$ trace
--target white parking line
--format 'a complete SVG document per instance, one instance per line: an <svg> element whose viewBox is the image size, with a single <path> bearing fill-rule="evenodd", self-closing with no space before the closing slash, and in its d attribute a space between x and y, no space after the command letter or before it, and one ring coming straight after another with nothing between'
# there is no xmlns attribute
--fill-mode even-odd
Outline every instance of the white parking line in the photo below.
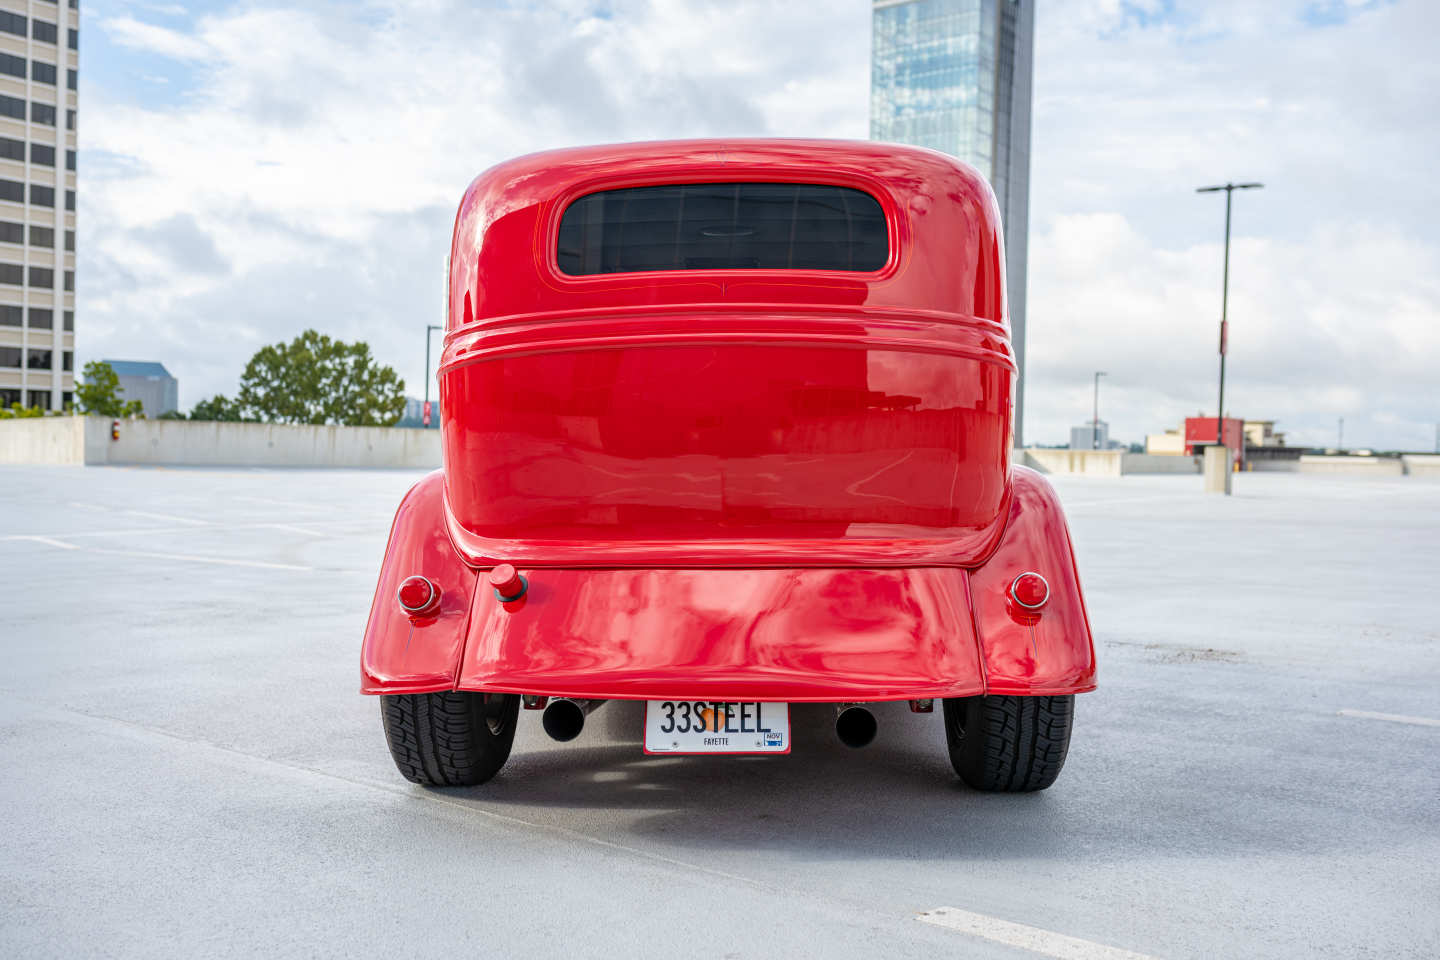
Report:
<svg viewBox="0 0 1440 960"><path fill-rule="evenodd" d="M920 921L1060 960L1155 960L1149 956L1041 929L951 907L940 907L917 915Z"/></svg>
<svg viewBox="0 0 1440 960"><path fill-rule="evenodd" d="M1338 710L1338 715L1347 717L1376 720L1424 726L1440 727L1440 719L1365 711L1349 709Z"/></svg>

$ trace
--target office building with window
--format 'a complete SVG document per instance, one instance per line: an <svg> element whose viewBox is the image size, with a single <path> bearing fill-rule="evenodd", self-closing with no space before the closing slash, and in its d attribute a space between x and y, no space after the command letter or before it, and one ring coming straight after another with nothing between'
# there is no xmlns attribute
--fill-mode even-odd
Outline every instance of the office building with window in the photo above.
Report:
<svg viewBox="0 0 1440 960"><path fill-rule="evenodd" d="M0 405L22 404L55 411L73 402L74 308L79 0L0 0Z"/></svg>
<svg viewBox="0 0 1440 960"><path fill-rule="evenodd" d="M1034 0L873 0L871 114L871 138L922 146L948 153L976 167L988 178L997 195L1005 237L1008 301L1021 387L1024 382L1029 167ZM1022 444L1023 405L1017 392L1015 443Z"/></svg>

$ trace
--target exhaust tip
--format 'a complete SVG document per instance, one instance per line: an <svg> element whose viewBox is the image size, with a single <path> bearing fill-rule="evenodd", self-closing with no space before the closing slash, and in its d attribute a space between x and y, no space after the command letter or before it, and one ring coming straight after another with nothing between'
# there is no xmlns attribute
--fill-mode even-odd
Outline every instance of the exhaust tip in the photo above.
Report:
<svg viewBox="0 0 1440 960"><path fill-rule="evenodd" d="M545 732L553 739L560 742L567 742L577 738L583 729L585 718L585 711L575 701L566 699L557 699L551 701L545 708L542 715L542 725Z"/></svg>
<svg viewBox="0 0 1440 960"><path fill-rule="evenodd" d="M865 707L851 705L841 710L837 716L835 723L836 734L842 743L851 748L861 748L870 744L874 739L878 730L878 723L873 713Z"/></svg>

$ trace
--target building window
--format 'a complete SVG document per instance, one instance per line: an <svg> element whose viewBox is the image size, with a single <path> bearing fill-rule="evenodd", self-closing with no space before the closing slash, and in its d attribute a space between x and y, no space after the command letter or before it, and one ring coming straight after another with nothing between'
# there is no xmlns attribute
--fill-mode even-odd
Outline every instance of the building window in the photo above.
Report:
<svg viewBox="0 0 1440 960"><path fill-rule="evenodd" d="M48 330L53 329L54 310L47 308L33 308L29 309L28 319L30 328Z"/></svg>
<svg viewBox="0 0 1440 960"><path fill-rule="evenodd" d="M69 391L62 392L62 400L63 408L66 409L73 407L73 393Z"/></svg>
<svg viewBox="0 0 1440 960"><path fill-rule="evenodd" d="M74 150L66 150L66 169L70 171L77 171L77 152Z"/></svg>
<svg viewBox="0 0 1440 960"><path fill-rule="evenodd" d="M75 275L73 270L66 270L64 273L64 290L67 292L73 292L75 288L74 285L74 279Z"/></svg>
<svg viewBox="0 0 1440 960"><path fill-rule="evenodd" d="M24 203L24 184L16 181L0 179L0 200L18 203Z"/></svg>
<svg viewBox="0 0 1440 960"><path fill-rule="evenodd" d="M11 368L19 368L22 364L22 350L18 347L0 346L0 367Z"/></svg>
<svg viewBox="0 0 1440 960"><path fill-rule="evenodd" d="M55 166L56 152L54 147L31 142L31 162L35 164L53 167Z"/></svg>
<svg viewBox="0 0 1440 960"><path fill-rule="evenodd" d="M32 390L29 393L31 407L37 407L43 410L49 410L51 405L51 398L49 390Z"/></svg>
<svg viewBox="0 0 1440 960"><path fill-rule="evenodd" d="M76 111L73 109L68 109L66 113L66 129L71 130L76 129Z"/></svg>
<svg viewBox="0 0 1440 960"><path fill-rule="evenodd" d="M15 404L19 404L21 400L21 391L17 389L0 389L0 406L8 410Z"/></svg>
<svg viewBox="0 0 1440 960"><path fill-rule="evenodd" d="M62 372L73 372L73 355L72 351L62 351Z"/></svg>
<svg viewBox="0 0 1440 960"><path fill-rule="evenodd" d="M78 51L79 47L79 30L72 28L68 30L68 45L69 49L76 50Z"/></svg>
<svg viewBox="0 0 1440 960"><path fill-rule="evenodd" d="M25 75L25 58L0 52L0 73L24 79Z"/></svg>
<svg viewBox="0 0 1440 960"><path fill-rule="evenodd" d="M0 305L0 325L11 326L21 326L23 322L23 310L21 306L17 305Z"/></svg>
<svg viewBox="0 0 1440 960"><path fill-rule="evenodd" d="M68 252L75 252L75 230L65 230L65 250Z"/></svg>
<svg viewBox="0 0 1440 960"><path fill-rule="evenodd" d="M0 263L0 284L9 284L18 286L23 285L24 268L21 264Z"/></svg>
<svg viewBox="0 0 1440 960"><path fill-rule="evenodd" d="M29 279L28 286L36 288L54 289L54 269L32 266L29 269Z"/></svg>
<svg viewBox="0 0 1440 960"><path fill-rule="evenodd" d="M52 369L52 350L44 349L29 349L28 355L27 365L29 369L40 370L48 370Z"/></svg>
<svg viewBox="0 0 1440 960"><path fill-rule="evenodd" d="M31 79L36 82L55 85L57 77L57 70L55 65L39 61L31 61Z"/></svg>
<svg viewBox="0 0 1440 960"><path fill-rule="evenodd" d="M57 25L52 23L36 19L32 21L32 38L37 41L49 43L57 43L58 34Z"/></svg>
<svg viewBox="0 0 1440 960"><path fill-rule="evenodd" d="M26 114L26 109L24 100L0 94L0 116L8 117L24 121Z"/></svg>
<svg viewBox="0 0 1440 960"><path fill-rule="evenodd" d="M36 102L31 102L30 118L32 122L50 126L54 126L56 122L56 107Z"/></svg>
<svg viewBox="0 0 1440 960"><path fill-rule="evenodd" d="M24 224L5 221L0 221L0 242L19 244L24 242Z"/></svg>
<svg viewBox="0 0 1440 960"><path fill-rule="evenodd" d="M74 190L66 190L65 197L65 210L73 212L76 210L76 195Z"/></svg>
<svg viewBox="0 0 1440 960"><path fill-rule="evenodd" d="M63 324L64 324L63 329L67 332L74 332L74 310L66 310L63 315L64 319Z"/></svg>
<svg viewBox="0 0 1440 960"><path fill-rule="evenodd" d="M23 38L27 33L27 16L7 11L0 11L0 30Z"/></svg>
<svg viewBox="0 0 1440 960"><path fill-rule="evenodd" d="M72 68L67 70L67 86L69 90L78 90L78 70Z"/></svg>
<svg viewBox="0 0 1440 960"><path fill-rule="evenodd" d="M25 141L4 137L0 137L0 158L23 162L25 158Z"/></svg>
<svg viewBox="0 0 1440 960"><path fill-rule="evenodd" d="M53 208L55 203L55 192L54 188L38 184L30 184L30 203L33 205Z"/></svg>
<svg viewBox="0 0 1440 960"><path fill-rule="evenodd" d="M32 246L48 248L54 248L54 230L51 228L43 227L32 224L29 227L29 241Z"/></svg>

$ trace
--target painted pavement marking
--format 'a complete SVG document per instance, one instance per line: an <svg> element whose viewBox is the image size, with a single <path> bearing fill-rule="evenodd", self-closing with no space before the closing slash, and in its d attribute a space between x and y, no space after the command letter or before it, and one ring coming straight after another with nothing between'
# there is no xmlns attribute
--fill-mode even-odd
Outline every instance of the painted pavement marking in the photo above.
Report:
<svg viewBox="0 0 1440 960"><path fill-rule="evenodd" d="M951 907L939 907L918 915L916 920L1060 960L1154 960L1153 957L1041 929Z"/></svg>
<svg viewBox="0 0 1440 960"><path fill-rule="evenodd" d="M1424 726L1440 727L1440 719L1348 709L1339 710L1337 715L1353 718L1367 719Z"/></svg>

